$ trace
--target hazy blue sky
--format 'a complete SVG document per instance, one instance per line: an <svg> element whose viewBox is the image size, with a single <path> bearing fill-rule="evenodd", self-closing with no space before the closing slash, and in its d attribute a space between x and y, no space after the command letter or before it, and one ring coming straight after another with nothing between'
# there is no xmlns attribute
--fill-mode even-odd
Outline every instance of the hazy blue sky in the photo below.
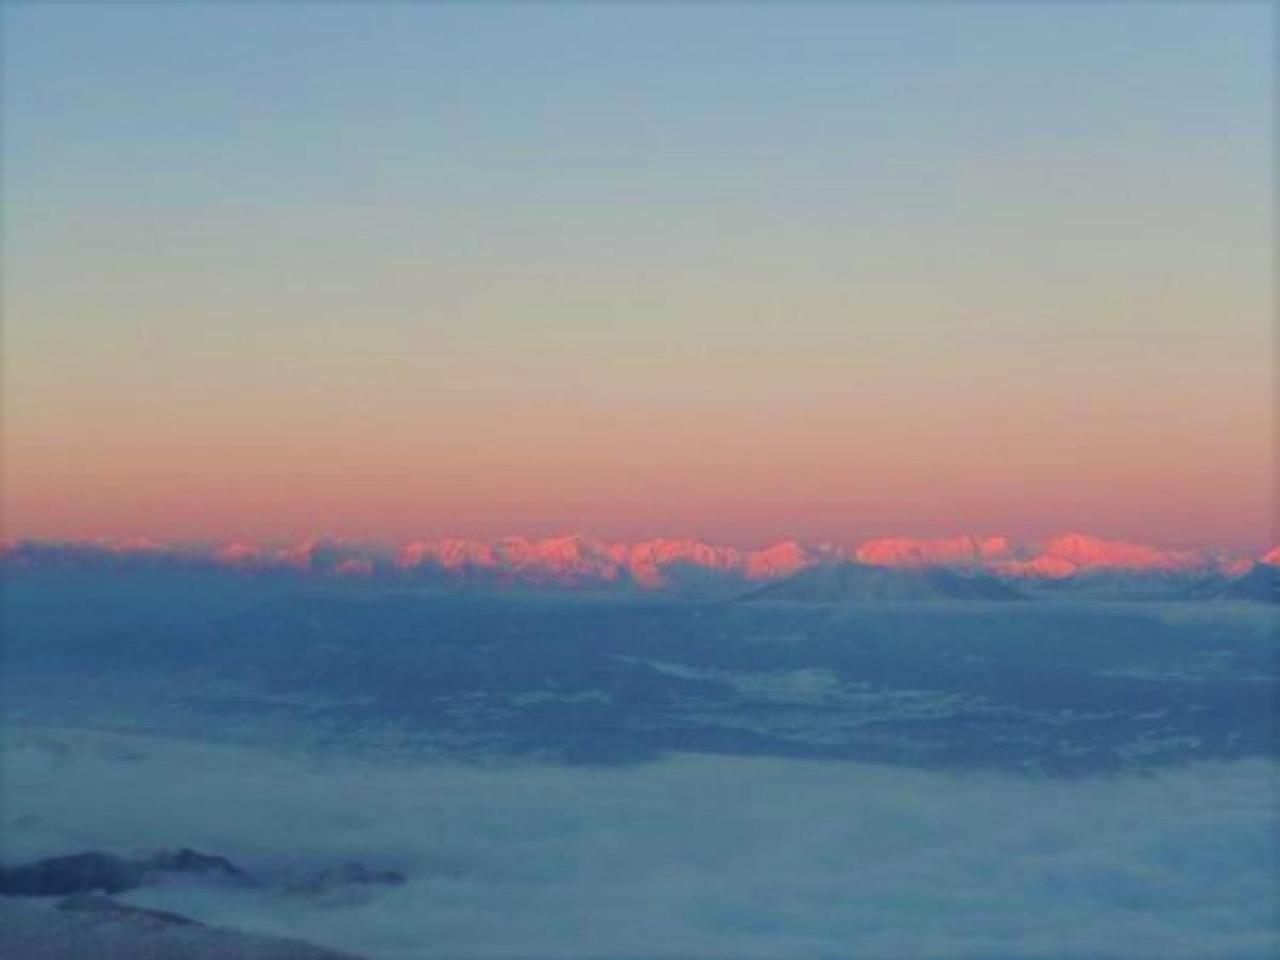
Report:
<svg viewBox="0 0 1280 960"><path fill-rule="evenodd" d="M1273 7L1263 3L967 4L7 4L4 10L5 511L11 533L284 536L315 531L364 536L588 530L604 534L695 533L730 539L983 531L1038 534L1073 528L1175 542L1264 543L1270 476Z"/></svg>

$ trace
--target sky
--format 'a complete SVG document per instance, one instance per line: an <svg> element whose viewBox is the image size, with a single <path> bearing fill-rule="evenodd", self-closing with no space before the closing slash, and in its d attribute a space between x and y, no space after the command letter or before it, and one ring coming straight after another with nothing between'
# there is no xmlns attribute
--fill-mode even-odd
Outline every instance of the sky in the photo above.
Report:
<svg viewBox="0 0 1280 960"><path fill-rule="evenodd" d="M582 532L609 537L695 535L730 543L991 532L1031 538L1073 529L1169 544L1266 548L1274 538L1274 7L1265 3L373 4L6 4L3 9L3 526L7 537L293 538L318 533L361 539Z"/></svg>

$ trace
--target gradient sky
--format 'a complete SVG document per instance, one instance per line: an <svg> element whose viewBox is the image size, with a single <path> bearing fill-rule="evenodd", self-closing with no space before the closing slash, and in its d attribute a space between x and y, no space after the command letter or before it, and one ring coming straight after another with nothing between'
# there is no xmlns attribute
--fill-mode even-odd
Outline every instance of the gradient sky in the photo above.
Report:
<svg viewBox="0 0 1280 960"><path fill-rule="evenodd" d="M287 539L312 533L379 539L578 530L603 536L696 535L731 543L985 532L1034 537L1073 528L1176 545L1267 546L1273 470L1273 6L1263 3L971 4L281 4L8 4L4 5L4 525L7 536Z"/></svg>

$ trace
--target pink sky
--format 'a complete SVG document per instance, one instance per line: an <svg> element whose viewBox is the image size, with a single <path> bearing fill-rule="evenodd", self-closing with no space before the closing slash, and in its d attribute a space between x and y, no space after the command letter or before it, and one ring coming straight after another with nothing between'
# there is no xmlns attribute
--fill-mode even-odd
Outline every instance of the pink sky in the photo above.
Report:
<svg viewBox="0 0 1280 960"><path fill-rule="evenodd" d="M1271 11L1259 5L883 4L748 5L730 15L700 5L617 5L585 17L557 4L483 15L458 5L286 6L14 4L5 15L3 521L6 536L293 540L314 534L399 541L421 536L583 533L624 538L694 535L732 544L993 532L1031 540L1071 529L1165 544L1260 550L1275 540L1274 57Z"/></svg>

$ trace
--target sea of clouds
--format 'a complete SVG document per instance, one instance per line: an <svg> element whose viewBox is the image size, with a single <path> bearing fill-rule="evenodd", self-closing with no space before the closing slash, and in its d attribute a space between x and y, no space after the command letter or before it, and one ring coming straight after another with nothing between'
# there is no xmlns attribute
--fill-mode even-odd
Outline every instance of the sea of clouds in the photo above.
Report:
<svg viewBox="0 0 1280 960"><path fill-rule="evenodd" d="M480 766L218 744L129 733L9 725L0 770L1 853L7 862L90 849L130 853L184 845L224 856L268 880L355 860L408 874L406 886L354 888L315 895L182 883L145 888L124 899L253 932L296 937L375 958L783 958L1161 958L1257 958L1275 956L1275 763L1262 760L1202 763L1141 776L1056 780L985 774L945 774L856 763L684 755L649 764L600 769L529 764Z"/></svg>

